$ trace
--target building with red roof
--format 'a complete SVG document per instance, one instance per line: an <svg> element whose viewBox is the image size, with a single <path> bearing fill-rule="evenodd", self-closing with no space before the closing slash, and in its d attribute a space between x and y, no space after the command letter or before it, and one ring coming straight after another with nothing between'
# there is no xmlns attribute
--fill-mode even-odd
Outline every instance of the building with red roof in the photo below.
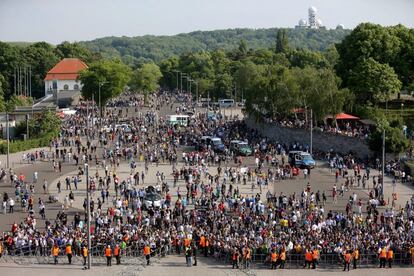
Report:
<svg viewBox="0 0 414 276"><path fill-rule="evenodd" d="M81 70L88 68L88 67L84 62L77 58L64 58L51 69L47 74L44 80L45 82L45 95L56 93L60 93L62 91L68 92L72 91L74 92L78 92L82 89L82 85L78 79L79 74Z"/></svg>

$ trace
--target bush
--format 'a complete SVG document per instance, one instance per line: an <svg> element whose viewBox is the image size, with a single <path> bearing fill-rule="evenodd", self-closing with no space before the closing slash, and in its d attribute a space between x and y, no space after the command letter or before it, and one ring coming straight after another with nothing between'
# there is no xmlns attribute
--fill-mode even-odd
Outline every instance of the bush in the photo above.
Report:
<svg viewBox="0 0 414 276"><path fill-rule="evenodd" d="M31 139L24 141L19 141L11 142L10 145L10 153L14 153L22 151L30 150L30 149L49 146L50 143L53 138L57 136L55 132L46 133L43 137L35 139ZM4 142L0 144L0 154L7 154L7 143Z"/></svg>

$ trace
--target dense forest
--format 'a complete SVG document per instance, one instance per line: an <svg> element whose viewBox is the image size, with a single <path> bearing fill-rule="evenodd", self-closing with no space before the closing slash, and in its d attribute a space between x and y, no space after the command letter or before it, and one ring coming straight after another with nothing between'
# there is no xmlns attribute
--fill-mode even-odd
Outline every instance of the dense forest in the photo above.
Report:
<svg viewBox="0 0 414 276"><path fill-rule="evenodd" d="M141 64L151 60L158 62L171 56L184 54L192 52L209 51L219 49L227 51L237 48L241 40L245 40L248 48L255 49L271 48L275 46L275 41L277 33L279 29L275 28L268 29L233 29L210 31L199 31L171 36L154 36L150 35L135 37L109 37L101 38L90 41L85 41L80 43L94 52L99 52L103 57L107 58L120 57L123 62L133 67L137 67ZM314 30L310 29L285 29L287 34L290 47L295 48L306 49L314 51L323 51L333 44L342 41L342 39L352 31L344 29L329 30L323 29Z"/></svg>

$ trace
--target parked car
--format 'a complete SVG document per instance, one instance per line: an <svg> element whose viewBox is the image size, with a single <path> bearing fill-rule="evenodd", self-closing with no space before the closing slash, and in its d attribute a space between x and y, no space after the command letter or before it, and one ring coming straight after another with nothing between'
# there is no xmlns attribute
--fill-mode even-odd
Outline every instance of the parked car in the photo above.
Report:
<svg viewBox="0 0 414 276"><path fill-rule="evenodd" d="M221 138L217 137L211 137L207 138L207 145L213 149L213 151L222 153L223 152L225 151L225 146L222 142Z"/></svg>
<svg viewBox="0 0 414 276"><path fill-rule="evenodd" d="M208 139L212 138L209 136L202 136L201 138L196 145L195 148L196 151L203 151L207 149L208 147Z"/></svg>
<svg viewBox="0 0 414 276"><path fill-rule="evenodd" d="M314 168L316 164L315 160L313 158L309 153L301 151L290 151L288 155L288 162L293 166L295 166L301 168L306 168L304 167L310 168Z"/></svg>

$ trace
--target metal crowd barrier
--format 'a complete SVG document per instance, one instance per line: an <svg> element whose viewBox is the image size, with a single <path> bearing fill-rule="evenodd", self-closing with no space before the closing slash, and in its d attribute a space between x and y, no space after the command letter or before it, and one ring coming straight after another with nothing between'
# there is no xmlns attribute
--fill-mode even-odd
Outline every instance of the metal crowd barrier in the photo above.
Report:
<svg viewBox="0 0 414 276"><path fill-rule="evenodd" d="M51 253L52 247L49 246L43 249L39 248L34 249L28 246L17 248L10 250L4 248L3 254L0 258L0 263L15 263L21 265L46 264L54 264L54 259ZM121 264L131 265L146 266L146 261L143 255L143 248L136 245L131 245L121 250ZM106 264L105 250L106 244L99 244L92 247L90 251L91 260L92 264ZM158 263L162 257L164 257L170 253L170 248L167 244L163 246L155 249L151 256L151 262ZM72 264L83 264L83 258L80 251L74 246L72 246ZM61 246L59 254L59 263L67 263L67 259L65 250L66 246ZM113 258L113 262L117 262Z"/></svg>

